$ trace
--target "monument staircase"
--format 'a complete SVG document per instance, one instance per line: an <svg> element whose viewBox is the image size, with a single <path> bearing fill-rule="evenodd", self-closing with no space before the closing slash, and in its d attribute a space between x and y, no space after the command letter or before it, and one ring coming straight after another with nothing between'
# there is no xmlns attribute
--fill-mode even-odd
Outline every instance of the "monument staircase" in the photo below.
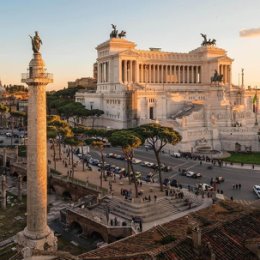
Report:
<svg viewBox="0 0 260 260"><path fill-rule="evenodd" d="M158 198L155 203L154 198L150 201L138 202L133 202L116 197L111 198L107 196L102 199L102 200L97 206L94 210L105 212L108 208L110 213L121 218L131 221L133 217L140 217L144 223L147 223L155 221L159 219L165 218L186 210L190 207L187 203L186 198L193 202L191 202L191 207L195 207L201 205L200 201L195 199L194 197L190 198L186 197L186 195L184 199L177 199L173 197L166 197Z"/></svg>

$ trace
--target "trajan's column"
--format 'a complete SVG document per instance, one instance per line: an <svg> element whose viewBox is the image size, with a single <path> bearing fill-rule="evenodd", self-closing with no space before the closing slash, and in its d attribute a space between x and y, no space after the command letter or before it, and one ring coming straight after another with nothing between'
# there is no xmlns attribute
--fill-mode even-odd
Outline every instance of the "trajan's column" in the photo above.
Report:
<svg viewBox="0 0 260 260"><path fill-rule="evenodd" d="M42 42L37 32L35 32L35 36L31 37L33 53L33 59L30 61L28 73L22 75L22 82L26 83L29 87L28 120L28 134L27 157L27 226L23 231L17 234L17 243L24 247L28 247L32 249L47 250L51 251L57 249L57 240L53 232L47 225L47 144L46 121L46 91L45 89L47 84L53 82L52 74L46 73L45 65L43 60L39 51Z"/></svg>

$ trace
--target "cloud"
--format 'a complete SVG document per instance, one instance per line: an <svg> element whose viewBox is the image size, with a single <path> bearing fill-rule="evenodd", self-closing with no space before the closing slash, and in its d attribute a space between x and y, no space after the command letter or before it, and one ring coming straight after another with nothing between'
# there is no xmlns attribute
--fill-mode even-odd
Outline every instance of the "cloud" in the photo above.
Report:
<svg viewBox="0 0 260 260"><path fill-rule="evenodd" d="M260 28L252 28L250 29L244 29L240 31L240 37L259 37L260 35Z"/></svg>

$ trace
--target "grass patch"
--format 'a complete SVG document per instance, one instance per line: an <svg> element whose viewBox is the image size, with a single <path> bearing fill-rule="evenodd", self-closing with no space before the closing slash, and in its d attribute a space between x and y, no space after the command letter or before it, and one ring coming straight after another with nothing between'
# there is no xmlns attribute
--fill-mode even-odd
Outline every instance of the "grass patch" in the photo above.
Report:
<svg viewBox="0 0 260 260"><path fill-rule="evenodd" d="M10 199L10 204L7 204L7 208L5 209L1 209L0 207L0 241L4 240L14 235L25 228L26 224L26 218L25 214L26 210L26 198L23 198L23 202L19 202L15 196L9 193L7 194ZM23 219L19 220L14 219L18 216L19 216Z"/></svg>
<svg viewBox="0 0 260 260"><path fill-rule="evenodd" d="M0 251L0 259L3 260L8 260L18 252L16 250L14 251L11 249L16 246L13 244L11 245L10 245L1 250Z"/></svg>
<svg viewBox="0 0 260 260"><path fill-rule="evenodd" d="M260 165L260 152L243 153L235 152L228 152L232 155L230 157L223 159L224 161L236 163L253 164Z"/></svg>
<svg viewBox="0 0 260 260"><path fill-rule="evenodd" d="M18 156L21 157L26 157L27 155L27 150L25 145L22 145L18 146Z"/></svg>

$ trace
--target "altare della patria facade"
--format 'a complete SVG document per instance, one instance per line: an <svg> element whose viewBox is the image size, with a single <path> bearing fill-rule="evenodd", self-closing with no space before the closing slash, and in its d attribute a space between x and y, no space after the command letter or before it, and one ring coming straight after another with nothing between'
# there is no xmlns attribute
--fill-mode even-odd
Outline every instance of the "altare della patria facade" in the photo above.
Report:
<svg viewBox="0 0 260 260"><path fill-rule="evenodd" d="M201 34L203 41L199 47L187 53L165 52L158 48L150 48L150 50L138 50L134 42L125 39L126 31L118 32L116 26L112 25L113 29L110 35L110 39L96 46L97 54L98 79L96 92L81 91L76 93L75 101L83 103L88 109L100 109L104 111L104 115L95 122L96 126L110 128L129 128L148 123L159 123L165 126L172 127L182 135L182 141L174 147L166 147L170 151L201 152L211 150L216 151L231 150L259 150L258 125L257 111L253 111L253 106L258 104L257 91L254 89L245 89L242 76L242 86L232 85L232 65L233 59L229 57L226 50L217 47L215 39L207 39L207 35Z"/></svg>

